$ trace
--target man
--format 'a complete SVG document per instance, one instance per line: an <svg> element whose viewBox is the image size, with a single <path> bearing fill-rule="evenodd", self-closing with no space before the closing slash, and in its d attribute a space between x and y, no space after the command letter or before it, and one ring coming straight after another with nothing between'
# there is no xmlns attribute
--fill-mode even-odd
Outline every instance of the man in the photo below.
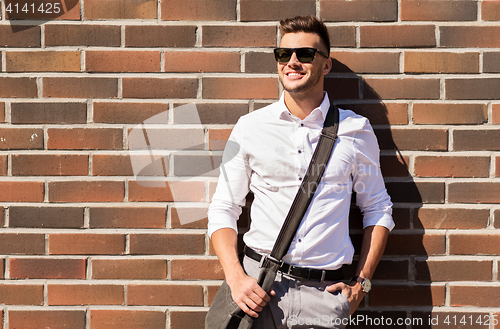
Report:
<svg viewBox="0 0 500 329"><path fill-rule="evenodd" d="M339 136L321 181L284 260L288 264L295 266L292 273L278 272L272 291L266 293L256 283L261 255L269 254L307 168L317 143L330 103L324 88L324 77L331 70L330 43L326 25L312 16L284 20L280 24L282 38L280 45L275 51L279 75L284 91L279 101L242 117L234 128L225 151L225 158L231 159L223 164L218 186L209 210L209 234L223 269L234 300L240 308L255 319L254 328L291 328L296 325L304 328L343 328L349 315L354 312L370 287L370 280L382 255L389 231L395 226L392 217L392 204L386 191L379 167L379 150L376 138L368 120L350 111L340 110ZM358 205L362 211L364 231L356 277L347 285L337 278L343 264L351 264L354 252L349 236L348 218L352 189L356 192ZM251 227L244 237L246 256L241 267L237 253L237 229L236 222L249 189L254 193L254 199L251 210ZM300 273L315 273L305 276Z"/></svg>

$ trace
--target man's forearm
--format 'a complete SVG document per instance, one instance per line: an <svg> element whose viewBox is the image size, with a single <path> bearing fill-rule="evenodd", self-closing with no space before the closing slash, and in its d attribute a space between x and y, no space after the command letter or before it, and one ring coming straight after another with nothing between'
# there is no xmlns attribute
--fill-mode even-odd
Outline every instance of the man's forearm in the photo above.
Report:
<svg viewBox="0 0 500 329"><path fill-rule="evenodd" d="M356 274L361 277L371 279L382 256L384 251L389 233L388 229L382 226L368 226L364 231L361 249Z"/></svg>
<svg viewBox="0 0 500 329"><path fill-rule="evenodd" d="M244 271L241 265L238 257L237 246L237 232L230 228L224 228L214 232L211 238L213 246L223 269L227 281L229 282L239 275L244 274Z"/></svg>

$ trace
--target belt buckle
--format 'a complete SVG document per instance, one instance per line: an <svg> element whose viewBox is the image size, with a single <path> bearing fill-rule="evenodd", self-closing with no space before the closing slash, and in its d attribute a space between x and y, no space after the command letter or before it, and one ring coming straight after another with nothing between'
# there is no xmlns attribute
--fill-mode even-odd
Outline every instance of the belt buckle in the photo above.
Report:
<svg viewBox="0 0 500 329"><path fill-rule="evenodd" d="M322 270L322 273L320 282L324 282L324 281L326 274L326 270Z"/></svg>

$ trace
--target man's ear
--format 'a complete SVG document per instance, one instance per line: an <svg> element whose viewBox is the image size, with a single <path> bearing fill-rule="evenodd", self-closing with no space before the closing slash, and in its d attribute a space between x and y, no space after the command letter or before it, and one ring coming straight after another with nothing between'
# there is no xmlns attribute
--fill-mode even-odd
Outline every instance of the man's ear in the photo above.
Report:
<svg viewBox="0 0 500 329"><path fill-rule="evenodd" d="M330 71L332 68L332 60L330 56L327 60L323 69L323 75L327 75Z"/></svg>

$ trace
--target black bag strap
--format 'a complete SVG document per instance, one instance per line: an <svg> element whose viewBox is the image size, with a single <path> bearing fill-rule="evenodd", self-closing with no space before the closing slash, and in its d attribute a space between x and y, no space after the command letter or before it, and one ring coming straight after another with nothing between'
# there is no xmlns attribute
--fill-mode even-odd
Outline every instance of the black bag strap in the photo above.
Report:
<svg viewBox="0 0 500 329"><path fill-rule="evenodd" d="M325 170L329 160L335 143L338 136L339 116L339 111L337 107L332 104L326 116L320 138L314 152L305 176L292 204L280 231L269 258L279 261L285 256L289 248L297 230L309 206Z"/></svg>

